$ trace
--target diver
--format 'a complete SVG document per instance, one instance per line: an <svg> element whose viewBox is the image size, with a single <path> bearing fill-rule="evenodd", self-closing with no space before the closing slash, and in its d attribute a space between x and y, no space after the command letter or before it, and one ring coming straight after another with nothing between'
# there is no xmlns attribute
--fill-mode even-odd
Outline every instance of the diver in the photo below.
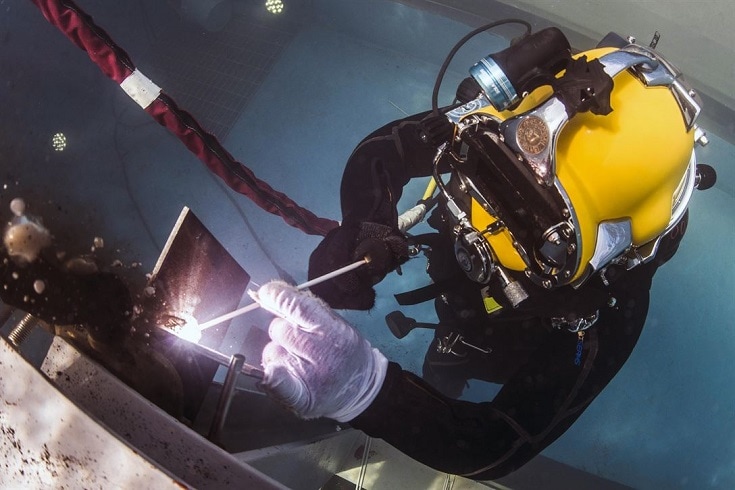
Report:
<svg viewBox="0 0 735 490"><path fill-rule="evenodd" d="M563 32L552 27L527 36L476 64L458 90L456 104L389 123L366 137L355 149L346 165L341 186L342 225L330 232L311 254L308 276L315 277L367 256L368 265L302 292L282 282L267 283L253 296L277 317L270 326L271 341L263 352L264 388L277 400L303 418L328 417L362 430L436 470L479 480L497 479L518 469L566 432L620 370L633 350L646 321L653 275L675 253L686 230L691 192L713 185L712 167L696 164L694 146L705 141L695 122L701 106L696 94L655 50L609 34L596 48L574 56ZM427 326L394 311L386 320L399 338L416 326L435 328L420 378L387 359L331 308L369 310L375 303L374 286L419 251L427 256L427 286L396 297L402 305L434 300L439 324ZM415 236L399 231L397 204L409 179L431 175L438 186L437 204L427 221L435 232ZM470 378L503 385L493 400L477 403L458 400Z"/></svg>

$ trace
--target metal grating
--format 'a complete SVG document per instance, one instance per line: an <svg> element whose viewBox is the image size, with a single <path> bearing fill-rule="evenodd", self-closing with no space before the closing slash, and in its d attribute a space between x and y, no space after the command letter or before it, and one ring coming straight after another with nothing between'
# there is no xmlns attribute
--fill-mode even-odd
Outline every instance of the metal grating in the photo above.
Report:
<svg viewBox="0 0 735 490"><path fill-rule="evenodd" d="M220 32L198 32L194 35L175 37L158 47L159 58L157 64L162 74L161 83L163 90L174 98L181 108L189 112L210 132L222 141L227 135L240 114L264 80L276 60L295 35L298 24L270 19L260 19L242 15L234 16Z"/></svg>

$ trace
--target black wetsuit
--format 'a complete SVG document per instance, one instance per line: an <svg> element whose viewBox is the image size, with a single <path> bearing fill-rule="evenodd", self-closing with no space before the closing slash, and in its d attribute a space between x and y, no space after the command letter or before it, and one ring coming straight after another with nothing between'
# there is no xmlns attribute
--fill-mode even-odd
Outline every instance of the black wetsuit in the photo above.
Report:
<svg viewBox="0 0 735 490"><path fill-rule="evenodd" d="M481 296L482 285L467 279L457 266L449 236L444 232L432 237L429 271L441 294L435 299L440 326L425 359L424 380L390 362L384 385L373 404L350 424L374 437L381 438L413 458L441 471L476 479L498 479L523 465L565 432L622 367L635 346L645 322L649 303L649 290L655 270L675 252L687 221L682 219L681 229L665 240L655 260L628 271L610 269L608 286L597 276L578 289L564 287L551 291L523 282L531 297L515 308L505 303L503 295L487 290L503 307L499 312L487 313ZM424 113L383 126L365 139L352 154L345 169L341 191L343 224L369 221L396 227L396 208L403 186L413 177L430 175L436 149L421 140L417 123ZM504 385L494 399L479 404L455 400L467 379L482 379ZM487 354L465 347L464 357L436 352L437 340L451 331L462 335L467 342L493 352ZM598 311L600 319L581 337L567 329L552 327L552 317L583 317ZM441 214L436 212L429 223L440 229L444 226Z"/></svg>

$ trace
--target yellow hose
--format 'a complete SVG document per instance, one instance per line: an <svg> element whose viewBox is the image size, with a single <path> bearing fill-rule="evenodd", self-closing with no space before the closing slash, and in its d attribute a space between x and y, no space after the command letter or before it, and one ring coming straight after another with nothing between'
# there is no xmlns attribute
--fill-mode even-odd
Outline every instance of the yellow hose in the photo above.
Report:
<svg viewBox="0 0 735 490"><path fill-rule="evenodd" d="M429 182L422 198L423 201L428 200L433 194L437 186L436 182L433 177L432 177Z"/></svg>

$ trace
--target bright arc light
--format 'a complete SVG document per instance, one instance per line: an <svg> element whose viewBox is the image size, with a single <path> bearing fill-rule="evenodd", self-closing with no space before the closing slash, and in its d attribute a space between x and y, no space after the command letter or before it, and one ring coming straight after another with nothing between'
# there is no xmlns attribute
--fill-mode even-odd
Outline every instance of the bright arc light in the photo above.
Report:
<svg viewBox="0 0 735 490"><path fill-rule="evenodd" d="M202 336L202 331L197 320L190 314L179 312L174 316L171 317L178 320L175 325L164 325L166 329L178 337L187 341L194 343L198 343Z"/></svg>
<svg viewBox="0 0 735 490"><path fill-rule="evenodd" d="M54 150L58 152L62 151L66 148L67 142L66 136L60 132L53 135L51 143Z"/></svg>
<svg viewBox="0 0 735 490"><path fill-rule="evenodd" d="M202 332L197 322L195 321L187 321L180 329L176 334L179 337L190 342L194 343L198 343L202 336Z"/></svg>
<svg viewBox="0 0 735 490"><path fill-rule="evenodd" d="M281 14L284 8L284 4L282 0L266 0L265 7L267 11L273 14Z"/></svg>

